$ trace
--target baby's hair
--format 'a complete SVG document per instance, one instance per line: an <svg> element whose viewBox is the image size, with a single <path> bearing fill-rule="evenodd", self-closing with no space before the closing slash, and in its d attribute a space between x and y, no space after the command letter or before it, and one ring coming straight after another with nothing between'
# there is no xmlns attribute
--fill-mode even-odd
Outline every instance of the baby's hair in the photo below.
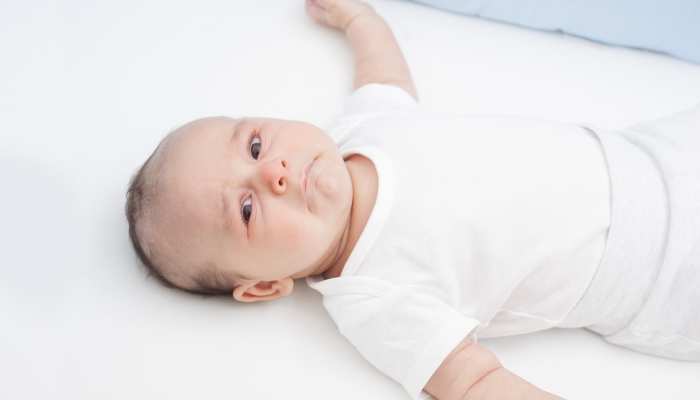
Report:
<svg viewBox="0 0 700 400"><path fill-rule="evenodd" d="M212 263L206 262L201 266L176 266L177 262L161 254L156 238L155 215L159 190L159 185L168 153L174 141L177 129L167 135L160 143L154 152L134 174L131 179L127 190L125 211L129 226L129 234L132 245L139 259L148 271L149 276L152 276L167 287L183 290L191 293L217 295L231 295L235 287L244 278L236 275L232 277L224 273ZM190 271L189 278L194 287L183 287L179 286L169 279L166 271L178 271L185 276L184 271Z"/></svg>

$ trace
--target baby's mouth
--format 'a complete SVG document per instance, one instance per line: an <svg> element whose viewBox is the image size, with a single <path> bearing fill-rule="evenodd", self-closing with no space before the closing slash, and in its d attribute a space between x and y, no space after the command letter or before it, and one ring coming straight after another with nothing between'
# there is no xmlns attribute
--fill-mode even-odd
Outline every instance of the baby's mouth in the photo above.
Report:
<svg viewBox="0 0 700 400"><path fill-rule="evenodd" d="M307 193L308 179L309 173L312 167L314 161L312 161L312 162L308 164L304 171L304 177L302 181L302 187L305 199L307 203L307 208L308 206L308 197Z"/></svg>

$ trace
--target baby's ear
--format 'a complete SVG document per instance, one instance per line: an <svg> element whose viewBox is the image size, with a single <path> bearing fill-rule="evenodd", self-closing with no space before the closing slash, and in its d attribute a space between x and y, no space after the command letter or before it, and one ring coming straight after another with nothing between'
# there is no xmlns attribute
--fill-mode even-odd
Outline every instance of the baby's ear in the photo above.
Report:
<svg viewBox="0 0 700 400"><path fill-rule="evenodd" d="M288 295L292 292L294 282L291 276L280 280L268 281L253 281L241 284L236 287L233 292L233 297L237 300L243 302L253 302L263 300L269 300Z"/></svg>

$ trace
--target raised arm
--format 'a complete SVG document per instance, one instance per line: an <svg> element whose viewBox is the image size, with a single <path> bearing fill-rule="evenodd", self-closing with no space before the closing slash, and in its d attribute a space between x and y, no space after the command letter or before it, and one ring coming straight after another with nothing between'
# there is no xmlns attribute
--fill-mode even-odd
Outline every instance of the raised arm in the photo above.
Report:
<svg viewBox="0 0 700 400"><path fill-rule="evenodd" d="M417 100L418 98L407 64L390 28L382 18L375 13L371 6L356 0L305 0L307 13L315 20L324 24L344 31L352 47L356 64L355 79L355 88L371 83L381 83L394 85L403 89ZM448 356L429 380L424 389L440 400L450 399L559 399L559 397L543 391L505 369L491 352L475 344L467 338L462 341Z"/></svg>
<svg viewBox="0 0 700 400"><path fill-rule="evenodd" d="M429 380L424 389L438 399L443 400L457 399L461 400L476 399L561 399L540 389L505 369L491 352L484 348L475 344L466 337L448 356Z"/></svg>
<svg viewBox="0 0 700 400"><path fill-rule="evenodd" d="M418 96L406 62L390 28L384 20L376 14L371 6L356 0L305 0L307 13L315 20L324 24L344 31L352 47L356 66L354 83L355 89L370 83L381 83L394 85L403 89L417 100Z"/></svg>

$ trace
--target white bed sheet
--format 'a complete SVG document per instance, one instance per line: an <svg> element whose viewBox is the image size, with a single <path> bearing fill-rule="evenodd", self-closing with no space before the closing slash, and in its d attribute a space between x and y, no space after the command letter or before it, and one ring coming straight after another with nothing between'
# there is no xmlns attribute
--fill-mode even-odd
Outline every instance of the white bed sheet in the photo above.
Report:
<svg viewBox="0 0 700 400"><path fill-rule="evenodd" d="M264 116L304 120L324 127L337 115L351 90L353 66L350 50L341 33L318 25L305 16L301 0L109 1L0 1L0 341L0 399L181 399L206 398L267 399L407 399L404 389L369 365L340 334L322 307L320 296L300 280L292 296L271 303L239 304L228 298L204 298L169 290L146 278L129 244L123 209L128 178L169 130L192 119L207 115ZM490 112L534 116L569 122L588 122L612 129L679 111L700 103L700 66L648 52L603 46L558 34L545 33L447 13L410 3L377 0L371 3L389 22L407 56L424 108L459 113ZM700 398L700 364L661 359L614 347L587 330L555 330L479 342L494 351L506 367L543 388L570 399L664 398L689 399Z"/></svg>

